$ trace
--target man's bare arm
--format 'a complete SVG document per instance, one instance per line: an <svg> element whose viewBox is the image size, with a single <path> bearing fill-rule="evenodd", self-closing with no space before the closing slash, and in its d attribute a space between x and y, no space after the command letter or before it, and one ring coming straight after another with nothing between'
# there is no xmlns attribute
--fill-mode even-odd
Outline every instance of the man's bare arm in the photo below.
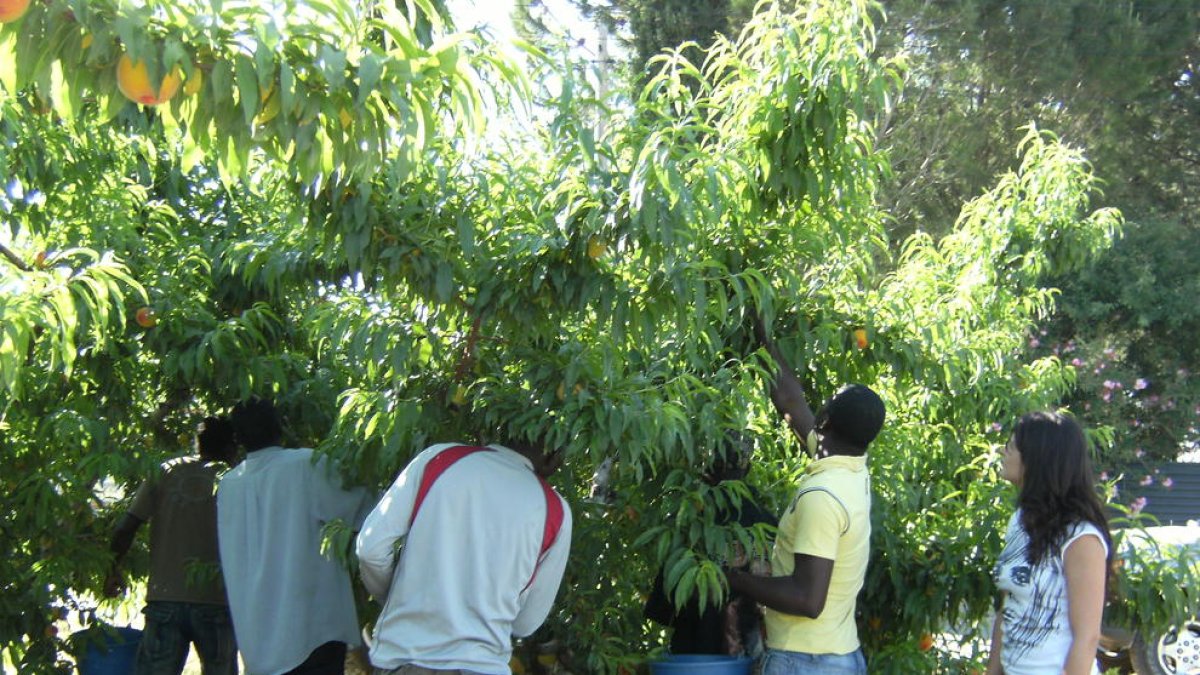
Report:
<svg viewBox="0 0 1200 675"><path fill-rule="evenodd" d="M815 417L809 405L802 386L794 371L784 358L768 333L761 316L755 316L754 321L755 334L761 344L769 353L776 365L776 374L771 386L770 394L772 402L784 419L801 440L805 440L815 425Z"/></svg>

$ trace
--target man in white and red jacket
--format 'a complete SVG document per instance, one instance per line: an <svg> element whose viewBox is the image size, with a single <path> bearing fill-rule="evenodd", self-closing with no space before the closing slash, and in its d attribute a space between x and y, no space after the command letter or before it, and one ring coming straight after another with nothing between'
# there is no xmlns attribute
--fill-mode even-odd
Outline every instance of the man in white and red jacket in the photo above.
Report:
<svg viewBox="0 0 1200 675"><path fill-rule="evenodd" d="M452 444L437 444L420 453L402 472L364 523L356 543L363 585L384 606L375 629L370 659L377 673L415 674L448 671L508 675L513 638L531 635L547 618L563 575L570 547L571 513L564 499L545 482L560 466L563 453L524 443L513 442L477 447ZM398 555L395 542L405 539Z"/></svg>

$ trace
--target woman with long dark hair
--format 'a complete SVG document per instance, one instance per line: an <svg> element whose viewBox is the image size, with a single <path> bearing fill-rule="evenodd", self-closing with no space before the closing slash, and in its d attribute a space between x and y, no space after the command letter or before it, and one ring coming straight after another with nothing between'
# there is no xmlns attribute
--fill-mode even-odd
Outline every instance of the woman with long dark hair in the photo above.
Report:
<svg viewBox="0 0 1200 675"><path fill-rule="evenodd" d="M987 675L1059 674L1078 675L1097 673L1096 653L1109 570L1111 566L1111 539L1102 503L1096 493L1086 437L1076 420L1059 413L1032 413L1020 419L1004 449L1001 476L1018 487L1017 510L1009 521L1005 546L994 573L1002 598L994 629Z"/></svg>

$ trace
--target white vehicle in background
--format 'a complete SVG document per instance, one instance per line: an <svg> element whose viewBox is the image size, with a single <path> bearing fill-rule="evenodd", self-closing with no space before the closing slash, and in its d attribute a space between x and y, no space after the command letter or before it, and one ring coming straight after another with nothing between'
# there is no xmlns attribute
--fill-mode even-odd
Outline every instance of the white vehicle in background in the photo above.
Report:
<svg viewBox="0 0 1200 675"><path fill-rule="evenodd" d="M1200 675L1200 595L1187 596L1190 588L1177 589L1187 597L1188 615L1182 616L1167 631L1147 631L1138 626L1104 625L1100 642L1101 652L1100 660L1103 668L1116 668L1125 673L1130 666L1136 675ZM1143 578L1154 578L1162 574L1180 573L1184 576L1200 577L1200 524L1192 521L1185 525L1174 525L1133 528L1114 533L1119 545L1118 555L1128 574L1144 574ZM1191 570L1179 569L1180 559L1190 562ZM1160 588L1161 593L1176 590Z"/></svg>

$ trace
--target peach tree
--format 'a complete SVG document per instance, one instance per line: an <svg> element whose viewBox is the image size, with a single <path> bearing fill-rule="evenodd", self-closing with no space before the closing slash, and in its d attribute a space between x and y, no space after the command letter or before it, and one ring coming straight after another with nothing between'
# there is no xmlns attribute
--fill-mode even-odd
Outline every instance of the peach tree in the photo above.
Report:
<svg viewBox="0 0 1200 675"><path fill-rule="evenodd" d="M705 485L699 475L730 430L753 438L757 460L750 478L773 508L783 503L805 462L763 396L767 364L746 327L761 313L819 401L847 380L868 383L884 395L891 420L873 452L876 534L861 619L870 653L899 672L973 666L971 659L924 649L921 635L980 621L992 603L989 576L1011 499L997 482L993 447L1019 413L1053 405L1072 388L1073 369L1057 358L1026 359L1024 336L1054 305L1044 279L1076 270L1112 242L1120 215L1087 208L1095 185L1085 158L1051 134L1030 128L1009 172L967 205L951 235L888 241L876 195L889 173L874 124L901 86L901 66L874 57L875 13L868 2L808 3L791 12L766 4L738 40L720 40L697 62L669 52L656 60L644 88L602 99L567 53L505 56L477 33L457 33L435 3L304 2L273 13L255 3L148 2L140 4L49 0L0 29L4 187L0 215L0 451L5 461L0 643L11 662L53 670L63 644L51 628L73 592L95 590L107 563L107 532L130 490L163 458L183 452L196 419L252 394L271 396L286 410L289 440L336 456L352 479L381 487L429 442L546 436L569 449L569 468L558 481L577 515L572 561L552 620L522 650L551 652L574 672L628 672L662 646L662 630L641 619L642 598L661 565L672 593L718 601L726 589L718 566L734 539L761 551L770 533L715 526L714 512L747 496L744 484ZM152 91L179 69L180 91L158 106L140 106L120 94L118 64L123 54L142 64Z"/></svg>

